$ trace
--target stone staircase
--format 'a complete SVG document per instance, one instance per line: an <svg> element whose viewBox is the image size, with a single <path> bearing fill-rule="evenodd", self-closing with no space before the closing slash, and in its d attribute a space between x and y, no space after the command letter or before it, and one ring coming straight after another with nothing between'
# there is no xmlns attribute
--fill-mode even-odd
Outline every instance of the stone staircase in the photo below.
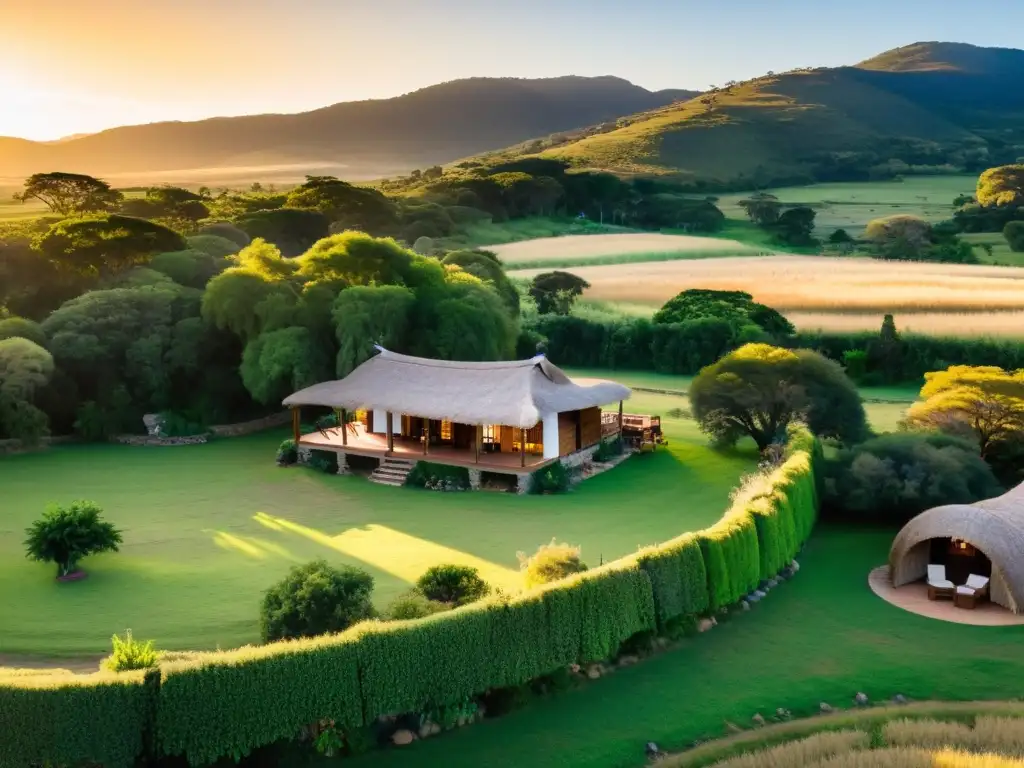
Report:
<svg viewBox="0 0 1024 768"><path fill-rule="evenodd" d="M375 483L392 486L402 486L417 462L393 457L386 457L370 475L369 480Z"/></svg>

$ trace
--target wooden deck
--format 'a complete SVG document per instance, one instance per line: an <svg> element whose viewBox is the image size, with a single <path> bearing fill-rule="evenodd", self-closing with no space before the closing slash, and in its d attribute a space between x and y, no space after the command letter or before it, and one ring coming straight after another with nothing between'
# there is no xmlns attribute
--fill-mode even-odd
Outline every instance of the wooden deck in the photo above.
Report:
<svg viewBox="0 0 1024 768"><path fill-rule="evenodd" d="M343 443L340 430L330 429L325 435L317 432L302 435L299 441L300 446L349 454L379 458L392 457L410 460L420 460L489 472L518 475L532 472L558 459L544 459L541 455L527 454L524 468L520 453L495 453L481 452L477 462L472 450L443 445L431 445L425 455L420 440L394 435L394 451L388 454L386 435L366 432L360 423L351 424L347 437L347 443Z"/></svg>

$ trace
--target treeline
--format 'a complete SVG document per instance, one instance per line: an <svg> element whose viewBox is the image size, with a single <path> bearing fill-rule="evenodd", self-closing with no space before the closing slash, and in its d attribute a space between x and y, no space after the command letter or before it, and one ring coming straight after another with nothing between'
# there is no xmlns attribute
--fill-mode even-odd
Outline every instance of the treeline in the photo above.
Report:
<svg viewBox="0 0 1024 768"><path fill-rule="evenodd" d="M525 324L520 340L519 355L535 353L538 343L559 366L643 370L679 375L693 375L725 354L749 342L769 339L782 346L815 350L843 364L859 384L918 383L927 372L941 370L952 365L989 365L1011 370L1024 369L1024 342L1008 339L966 339L910 335L887 336L884 331L847 333L803 332L757 338L760 334L726 319L707 317L680 322L660 323L640 317L601 321L577 316L541 315Z"/></svg>

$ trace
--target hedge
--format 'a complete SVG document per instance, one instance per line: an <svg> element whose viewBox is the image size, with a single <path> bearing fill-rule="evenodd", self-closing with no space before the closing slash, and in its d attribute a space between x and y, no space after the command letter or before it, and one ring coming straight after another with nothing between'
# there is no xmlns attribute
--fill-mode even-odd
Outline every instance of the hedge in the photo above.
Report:
<svg viewBox="0 0 1024 768"><path fill-rule="evenodd" d="M308 724L330 718L341 731L368 726L380 716L424 711L461 702L494 689L517 686L567 666L612 658L633 635L664 628L677 618L703 614L737 602L789 562L810 533L815 520L817 496L813 469L820 447L805 429L792 432L787 459L773 473L741 487L721 522L703 531L689 534L514 597L496 596L447 612L412 621L365 622L337 635L220 652L199 653L162 664L158 672L86 677L36 674L20 676L0 671L0 764L3 768L51 764L99 763L109 768L129 768L137 757L184 756L191 765L206 765L226 757L238 759L257 748L297 736Z"/></svg>
<svg viewBox="0 0 1024 768"><path fill-rule="evenodd" d="M159 675L137 672L88 676L55 673L19 674L0 669L0 766L63 765L91 763L110 768L130 768L149 746L148 740L152 736L155 692Z"/></svg>

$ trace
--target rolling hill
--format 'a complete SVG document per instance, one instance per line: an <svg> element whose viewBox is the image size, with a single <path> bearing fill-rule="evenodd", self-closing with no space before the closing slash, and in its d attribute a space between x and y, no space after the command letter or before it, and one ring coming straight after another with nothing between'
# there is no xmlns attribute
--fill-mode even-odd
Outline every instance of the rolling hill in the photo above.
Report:
<svg viewBox="0 0 1024 768"><path fill-rule="evenodd" d="M0 177L19 179L36 171L63 170L111 177L122 183L135 176L145 181L170 172L201 177L212 169L263 168L296 178L307 172L341 168L348 178L373 177L446 162L534 137L603 122L693 96L694 92L673 90L652 92L615 77L565 77L532 80L475 78L435 85L396 98L342 103L305 113L262 115L122 127L55 143L40 143L0 137Z"/></svg>
<svg viewBox="0 0 1024 768"><path fill-rule="evenodd" d="M970 171L1001 162L1012 162L1024 152L1024 61L1024 51L945 43L919 43L882 54L855 66L826 69L807 69L765 76L729 86L684 102L662 106L619 120L616 130L591 130L579 139L547 147L541 154L571 161L575 166L635 174L666 175L678 181L751 187L819 180L856 180L869 177L887 163L905 163L908 172L954 166Z"/></svg>

